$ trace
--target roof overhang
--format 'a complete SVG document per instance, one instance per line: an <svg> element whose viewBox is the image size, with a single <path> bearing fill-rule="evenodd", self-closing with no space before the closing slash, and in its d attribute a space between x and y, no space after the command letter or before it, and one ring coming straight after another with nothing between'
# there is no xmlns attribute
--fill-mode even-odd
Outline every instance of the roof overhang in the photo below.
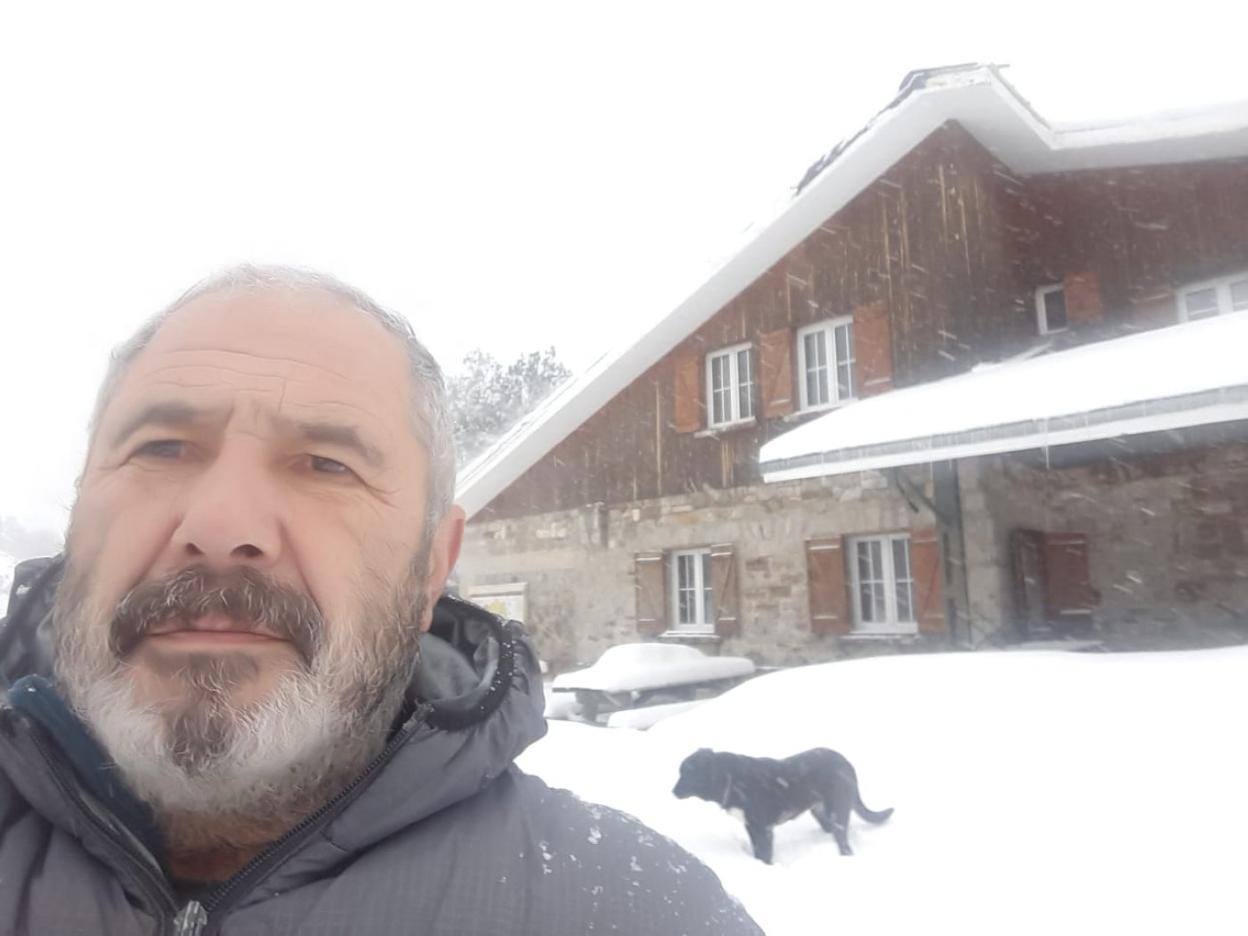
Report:
<svg viewBox="0 0 1248 936"><path fill-rule="evenodd" d="M759 456L765 482L778 482L1003 453L1042 449L1248 420L1248 313L1237 313L1213 319L1179 325L1036 357L982 368L962 375L865 399L824 415L764 445Z"/></svg>

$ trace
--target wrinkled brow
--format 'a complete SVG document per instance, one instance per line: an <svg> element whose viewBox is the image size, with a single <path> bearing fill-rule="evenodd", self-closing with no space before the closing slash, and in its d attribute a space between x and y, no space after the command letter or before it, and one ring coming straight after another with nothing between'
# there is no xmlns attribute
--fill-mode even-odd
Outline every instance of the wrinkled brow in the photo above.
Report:
<svg viewBox="0 0 1248 936"><path fill-rule="evenodd" d="M187 428L202 425L215 417L221 417L221 413L199 408L183 402L161 401L147 405L126 422L115 434L111 440L112 447L118 447L140 430L150 425L172 428Z"/></svg>
<svg viewBox="0 0 1248 936"><path fill-rule="evenodd" d="M385 459L380 449L368 441L358 427L352 424L320 420L292 420L279 416L271 416L271 420L280 430L289 432L303 442L333 446L353 452L374 468L384 467ZM149 426L176 429L190 429L223 419L227 416L226 410L207 410L184 402L160 401L145 406L120 428L111 440L112 447L118 447L140 430Z"/></svg>
<svg viewBox="0 0 1248 936"><path fill-rule="evenodd" d="M304 420L288 422L280 418L275 421L289 426L299 438L307 442L335 446L352 451L373 467L384 467L384 456L378 448L365 440L355 425L322 421Z"/></svg>

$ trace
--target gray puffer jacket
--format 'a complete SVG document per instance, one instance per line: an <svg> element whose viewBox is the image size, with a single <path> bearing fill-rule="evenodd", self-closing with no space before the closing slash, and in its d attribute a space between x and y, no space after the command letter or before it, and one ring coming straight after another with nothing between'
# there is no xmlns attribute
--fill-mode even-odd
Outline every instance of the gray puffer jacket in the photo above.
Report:
<svg viewBox="0 0 1248 936"><path fill-rule="evenodd" d="M632 818L549 787L511 765L517 754L545 732L533 653L517 627L457 598L440 600L418 675L409 689L409 707L382 754L330 803L297 826L231 879L195 900L179 900L168 880L159 839L146 808L121 787L103 752L60 700L48 679L47 614L61 568L55 560L19 566L8 616L0 628L0 766L0 933L66 936L358 934L583 936L588 933L739 935L761 932L703 864Z"/></svg>

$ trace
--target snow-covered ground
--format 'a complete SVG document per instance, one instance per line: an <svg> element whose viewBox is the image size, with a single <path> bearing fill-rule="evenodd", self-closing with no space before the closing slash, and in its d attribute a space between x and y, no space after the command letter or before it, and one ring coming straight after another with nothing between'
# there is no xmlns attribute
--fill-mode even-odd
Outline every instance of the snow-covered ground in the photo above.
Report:
<svg viewBox="0 0 1248 936"><path fill-rule="evenodd" d="M585 798L626 810L682 844L710 865L770 936L889 933L1248 933L1248 897L1242 881L1248 833L1248 647L1223 650L1149 654L981 653L880 658L812 666L766 675L643 732L552 721L549 736L520 758L522 767ZM808 813L776 830L776 863L769 868L751 857L743 825L713 804L671 796L682 757L702 746L764 756L784 756L814 746L834 747L855 762L866 805L897 810L883 827L851 820L853 856L844 859Z"/></svg>

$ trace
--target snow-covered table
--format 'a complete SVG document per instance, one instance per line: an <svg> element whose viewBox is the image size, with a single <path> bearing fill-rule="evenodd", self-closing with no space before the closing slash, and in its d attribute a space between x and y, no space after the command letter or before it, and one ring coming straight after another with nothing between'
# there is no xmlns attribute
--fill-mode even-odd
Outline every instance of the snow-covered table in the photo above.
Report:
<svg viewBox="0 0 1248 936"><path fill-rule="evenodd" d="M661 643L636 643L612 646L590 667L556 676L552 684L553 692L574 692L585 717L593 722L600 711L643 705L658 698L693 699L701 689L725 690L754 674L756 665L749 658L739 657L708 656L692 646Z"/></svg>

